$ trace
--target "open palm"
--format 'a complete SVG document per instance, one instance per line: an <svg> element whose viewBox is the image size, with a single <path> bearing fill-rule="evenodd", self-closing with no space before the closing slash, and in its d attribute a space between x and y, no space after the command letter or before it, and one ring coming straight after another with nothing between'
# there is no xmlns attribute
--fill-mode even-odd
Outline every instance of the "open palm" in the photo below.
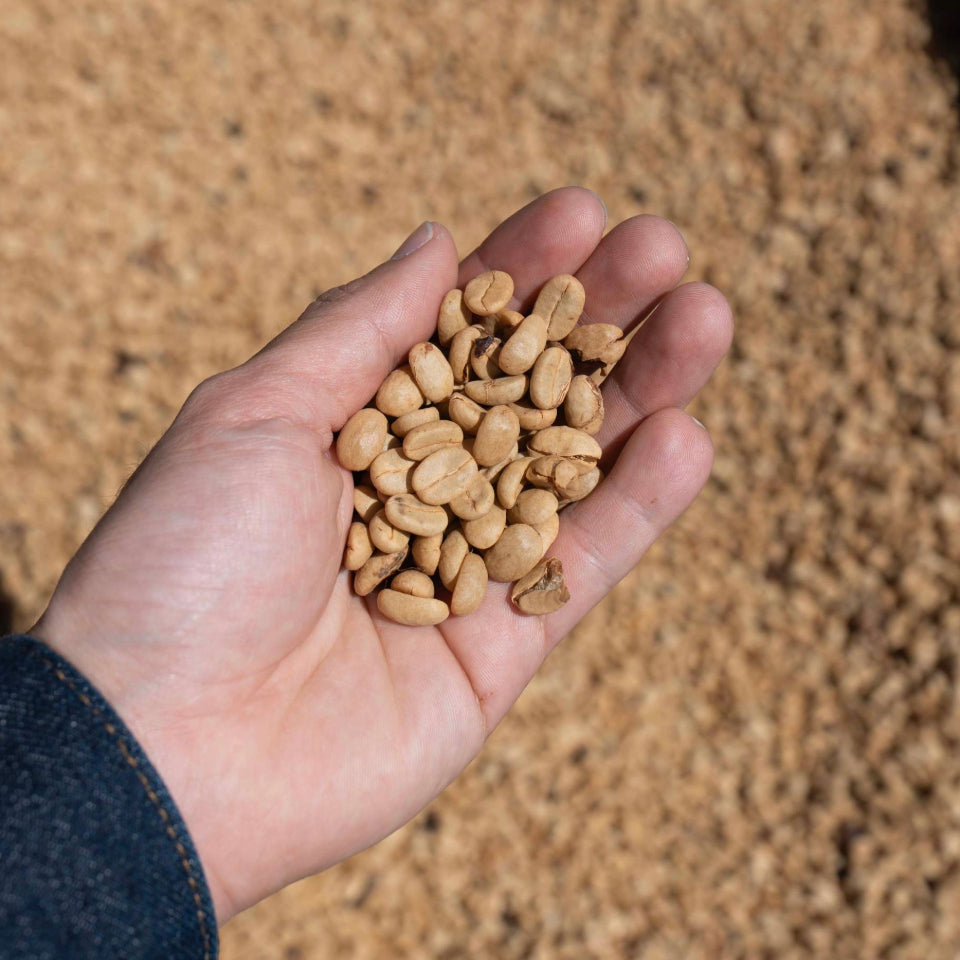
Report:
<svg viewBox="0 0 960 960"><path fill-rule="evenodd" d="M636 562L659 533L691 502L709 473L713 453L706 431L680 410L698 392L729 345L732 320L722 295L702 283L675 288L688 264L685 244L673 225L653 217L633 217L604 236L605 211L591 192L571 187L544 195L502 224L458 268L455 247L445 228L429 225L417 250L319 298L302 317L246 364L202 383L68 567L35 633L68 658L100 688L140 740L180 808L201 856L220 922L294 879L325 868L393 831L439 793L467 765L555 644ZM660 301L604 389L607 415L599 440L606 450L608 478L590 498L565 510L553 554L561 558L572 600L558 612L543 618L522 617L507 602L508 584L493 584L480 610L437 627L405 628L382 619L373 600L355 597L340 562L352 508L352 477L336 463L333 434L372 394L413 343L429 338L443 293L486 269L506 269L517 283L513 307L528 306L542 282L556 273L576 273L588 292L585 320L633 326Z"/></svg>

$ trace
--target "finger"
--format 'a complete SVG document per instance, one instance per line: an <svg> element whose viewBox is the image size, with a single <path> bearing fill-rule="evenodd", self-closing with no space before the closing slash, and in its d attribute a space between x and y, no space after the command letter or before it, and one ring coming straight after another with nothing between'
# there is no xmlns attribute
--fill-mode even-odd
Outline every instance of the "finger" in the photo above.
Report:
<svg viewBox="0 0 960 960"><path fill-rule="evenodd" d="M394 257L360 278L323 294L307 308L303 315L238 370L250 380L249 386L273 406L290 406L290 415L308 418L316 425L336 431L350 415L370 400L387 374L402 362L412 344L429 339L434 331L441 297L456 284L457 253L451 235L443 225L428 222L416 230Z"/></svg>
<svg viewBox="0 0 960 960"><path fill-rule="evenodd" d="M612 461L639 421L657 411L673 407L684 408L702 388L729 348L733 331L732 313L724 296L709 284L695 282L680 287L666 295L658 309L637 332L614 372L603 385L605 413L603 424L597 438L605 452L605 461Z"/></svg>
<svg viewBox="0 0 960 960"><path fill-rule="evenodd" d="M706 481L712 461L712 446L706 431L678 409L657 413L639 426L608 477L588 499L562 511L559 537L547 554L560 557L572 599L560 611L543 618L524 616L516 611L509 599L511 584L490 584L484 603L472 616L448 619L441 628L448 645L473 687L490 730L503 716L559 639L637 563L658 535L683 512Z"/></svg>
<svg viewBox="0 0 960 960"><path fill-rule="evenodd" d="M662 295L673 288L682 278L689 264L689 254L685 241L677 228L667 220L655 216L641 215L622 222L606 235L577 273L586 290L586 305L583 322L599 322L615 324L626 329L643 316Z"/></svg>
<svg viewBox="0 0 960 960"><path fill-rule="evenodd" d="M461 287L478 274L495 269L504 270L513 277L515 288L510 307L516 309L528 305L543 283L552 276L563 273L575 273L588 258L600 242L606 222L606 211L600 198L592 191L578 187L565 187L544 194L515 213L497 227L460 265L458 283Z"/></svg>
<svg viewBox="0 0 960 960"><path fill-rule="evenodd" d="M563 608L546 618L546 648L547 652L637 564L658 536L686 510L706 483L713 463L713 448L708 432L692 418L678 409L667 409L651 415L636 428L608 476L589 498L567 508L561 515L560 536L549 553L560 558L571 599Z"/></svg>

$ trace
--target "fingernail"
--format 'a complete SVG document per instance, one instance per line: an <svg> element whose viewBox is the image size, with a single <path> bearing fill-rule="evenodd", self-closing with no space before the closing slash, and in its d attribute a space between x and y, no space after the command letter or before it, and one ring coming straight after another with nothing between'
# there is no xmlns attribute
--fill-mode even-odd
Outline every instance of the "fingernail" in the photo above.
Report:
<svg viewBox="0 0 960 960"><path fill-rule="evenodd" d="M695 417L694 418L691 414L691 419L699 426L703 429L706 430L705 426L700 420Z"/></svg>
<svg viewBox="0 0 960 960"><path fill-rule="evenodd" d="M604 214L604 223L606 224L608 221L608 212L607 207L604 201L600 195L595 191L589 188L587 188L595 197L600 204L603 210Z"/></svg>
<svg viewBox="0 0 960 960"><path fill-rule="evenodd" d="M408 237L391 258L391 260L398 260L407 256L413 253L432 239L434 235L434 224L429 221L425 221Z"/></svg>

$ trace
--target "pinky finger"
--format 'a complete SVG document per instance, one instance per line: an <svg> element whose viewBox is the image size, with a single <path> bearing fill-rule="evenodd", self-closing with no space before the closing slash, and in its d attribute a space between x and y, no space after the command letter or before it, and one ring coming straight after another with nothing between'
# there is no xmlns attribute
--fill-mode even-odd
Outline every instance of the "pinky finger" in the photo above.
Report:
<svg viewBox="0 0 960 960"><path fill-rule="evenodd" d="M548 553L562 560L565 581L572 597L565 606L545 619L548 651L629 572L661 533L683 513L704 486L713 463L713 448L707 431L692 418L678 409L668 408L647 417L636 428L617 459L608 477L587 500L571 505L562 515L560 536Z"/></svg>

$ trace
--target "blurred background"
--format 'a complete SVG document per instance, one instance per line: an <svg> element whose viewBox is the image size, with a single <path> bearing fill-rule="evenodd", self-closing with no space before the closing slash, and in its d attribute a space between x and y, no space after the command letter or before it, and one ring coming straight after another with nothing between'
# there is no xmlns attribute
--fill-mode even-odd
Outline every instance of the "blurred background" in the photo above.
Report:
<svg viewBox="0 0 960 960"><path fill-rule="evenodd" d="M528 0L524 3L384 0L157 1L5 0L0 30L0 630L26 628L41 611L64 564L199 379L247 357L322 290L370 269L426 217L447 223L465 253L497 222L543 190L577 182L603 196L613 222L645 210L676 221L693 251L690 278L711 280L729 295L739 325L733 351L692 411L712 429L718 455L707 491L625 582L558 650L466 774L410 825L362 856L284 891L234 920L223 933L225 960L359 958L953 958L960 955L960 470L960 142L957 135L958 18L955 0L781 0Z"/></svg>

